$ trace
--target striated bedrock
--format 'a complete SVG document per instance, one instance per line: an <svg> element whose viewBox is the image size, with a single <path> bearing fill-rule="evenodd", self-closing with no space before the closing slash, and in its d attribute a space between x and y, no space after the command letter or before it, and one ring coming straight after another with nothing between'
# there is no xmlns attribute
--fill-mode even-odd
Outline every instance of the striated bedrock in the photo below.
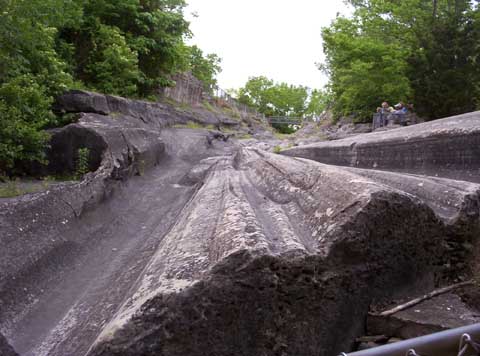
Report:
<svg viewBox="0 0 480 356"><path fill-rule="evenodd" d="M337 141L315 143L282 151L283 155L307 158L327 164L414 173L480 182L480 111L388 131L365 134Z"/></svg>
<svg viewBox="0 0 480 356"><path fill-rule="evenodd" d="M77 225L83 213L94 209L111 196L118 187L131 176L140 174L158 164L166 155L164 143L160 132L136 126L127 119L115 121L108 117L95 114L83 114L78 123L72 124L60 129L53 130L48 157L50 163L46 171L50 174L74 174L79 148L89 148L90 173L86 174L81 181L73 181L56 184L45 191L0 201L0 297L0 324L4 327L11 318L8 314L15 315L15 311L10 311L10 306L23 299L22 289L29 292L36 289L35 285L41 284L34 278L45 278L37 273L44 270L57 270L55 266L70 258L75 248L87 239L81 232L71 233L72 224Z"/></svg>
<svg viewBox="0 0 480 356"><path fill-rule="evenodd" d="M189 182L199 181L199 189L185 207L174 226L165 236L143 272L112 320L106 325L89 352L89 356L124 355L330 355L349 349L351 341L362 333L369 305L377 301L431 288L445 253L444 241L446 234L461 234L477 229L479 188L476 184L424 178L405 175L399 182L395 176L370 175L350 169L325 165L307 160L281 156L243 148L235 156L205 160L189 177ZM446 199L425 198L448 186L451 192Z"/></svg>
<svg viewBox="0 0 480 356"><path fill-rule="evenodd" d="M128 99L121 97L80 90L71 90L57 98L55 105L55 111L61 113L92 113L102 115L109 115L115 117L122 117L126 116L142 122L152 128L158 129L176 124L184 124L190 121L205 125L239 127L240 122L219 113L213 113L207 110L197 110L193 108L186 110L163 103Z"/></svg>
<svg viewBox="0 0 480 356"><path fill-rule="evenodd" d="M18 356L18 355L8 343L4 336L0 333L0 355L5 356Z"/></svg>

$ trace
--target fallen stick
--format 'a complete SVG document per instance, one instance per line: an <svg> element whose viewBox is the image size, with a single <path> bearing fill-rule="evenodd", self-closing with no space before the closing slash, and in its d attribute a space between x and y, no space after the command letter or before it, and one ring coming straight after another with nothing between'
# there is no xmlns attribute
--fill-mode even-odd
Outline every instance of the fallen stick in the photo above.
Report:
<svg viewBox="0 0 480 356"><path fill-rule="evenodd" d="M418 298L409 301L403 304L397 306L391 309L384 311L376 315L383 316L388 316L418 304L423 301L448 292L461 287L473 284L473 281L469 281L463 282L435 290Z"/></svg>

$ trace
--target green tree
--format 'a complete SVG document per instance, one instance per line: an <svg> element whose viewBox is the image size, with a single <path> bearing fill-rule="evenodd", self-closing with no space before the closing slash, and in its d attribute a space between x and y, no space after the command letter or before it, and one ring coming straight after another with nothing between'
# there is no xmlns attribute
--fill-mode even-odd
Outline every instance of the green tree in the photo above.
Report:
<svg viewBox="0 0 480 356"><path fill-rule="evenodd" d="M291 85L286 83L276 83L272 80L264 76L251 77L244 86L238 90L238 100L243 103L252 107L269 117L279 116L277 117L308 118L317 116L325 110L330 101L330 97L325 91L319 90L310 90L308 87ZM273 126L282 133L291 133L295 130L289 124L274 124Z"/></svg>
<svg viewBox="0 0 480 356"><path fill-rule="evenodd" d="M330 76L336 116L355 114L359 120L369 120L370 114L382 100L397 101L411 99L416 105L420 113L432 119L473 110L478 97L477 90L479 79L476 61L479 53L478 12L470 1L454 0L407 0L403 1L387 0L349 0L355 9L353 18L338 17L329 27L323 29L324 47L327 59L323 68Z"/></svg>
<svg viewBox="0 0 480 356"><path fill-rule="evenodd" d="M315 118L320 116L324 111L328 109L332 103L332 99L331 94L328 90L321 90L315 89L309 94L308 104L304 115L308 118Z"/></svg>
<svg viewBox="0 0 480 356"><path fill-rule="evenodd" d="M60 38L61 48L68 47L74 48L73 56L67 52L67 57L75 71L75 75L88 86L114 93L145 96L155 93L159 86L171 85L170 76L177 72L187 70L189 65L189 49L183 40L190 35L188 24L184 17L183 10L186 4L183 0L153 0L149 1L133 0L84 0L83 15L80 21L68 24L60 29Z"/></svg>
<svg viewBox="0 0 480 356"><path fill-rule="evenodd" d="M132 96L137 94L137 86L140 76L140 71L138 67L138 54L128 46L125 39L117 28L104 25L100 25L98 31L93 38L93 48L89 57L89 61L85 68L85 74L88 75L88 83L96 90L102 92L126 96Z"/></svg>
<svg viewBox="0 0 480 356"><path fill-rule="evenodd" d="M14 1L0 0L0 66L0 174L10 173L16 162L43 161L47 136L41 129L55 124L56 120L50 110L53 97L73 85L73 80L65 63L55 50L57 28L73 21L79 14L79 9L75 4L68 1L52 0L18 0Z"/></svg>
<svg viewBox="0 0 480 356"><path fill-rule="evenodd" d="M204 83L205 89L210 91L214 89L217 85L217 81L216 76L221 70L221 65L220 67L221 59L215 54L209 54L205 55L201 49L194 45L190 49L190 69L193 75Z"/></svg>
<svg viewBox="0 0 480 356"><path fill-rule="evenodd" d="M308 88L303 86L296 86L285 83L275 83L274 81L263 76L251 77L247 82L244 87L239 89L238 97L240 102L255 108L260 112L268 116L288 116L303 117L307 108L308 102Z"/></svg>
<svg viewBox="0 0 480 356"><path fill-rule="evenodd" d="M156 93L158 87L172 84L171 76L177 72L191 70L210 87L215 85L215 76L219 69L219 58L214 55L204 56L198 48L193 59L191 48L184 43L190 35L189 26L182 11L187 4L182 0L0 0L0 96L0 175L10 170L18 163L44 160L44 153L47 143L47 136L42 130L65 122L52 114L50 110L54 97L69 88L80 87L125 96L146 97Z"/></svg>

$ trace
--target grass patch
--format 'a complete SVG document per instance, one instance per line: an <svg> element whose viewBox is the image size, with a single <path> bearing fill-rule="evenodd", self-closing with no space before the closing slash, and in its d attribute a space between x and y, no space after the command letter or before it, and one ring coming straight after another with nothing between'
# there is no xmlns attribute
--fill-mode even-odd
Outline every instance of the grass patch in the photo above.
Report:
<svg viewBox="0 0 480 356"><path fill-rule="evenodd" d="M170 105L178 109L191 112L193 110L191 105L190 105L187 103L181 102L177 102L176 100L169 98L164 98L163 97L162 102Z"/></svg>
<svg viewBox="0 0 480 356"><path fill-rule="evenodd" d="M222 126L221 129L222 132L229 133L235 133L238 132L233 129L227 126Z"/></svg>
<svg viewBox="0 0 480 356"><path fill-rule="evenodd" d="M242 134L237 136L238 139L243 140L251 139L254 137L250 134L246 133Z"/></svg>
<svg viewBox="0 0 480 356"><path fill-rule="evenodd" d="M54 182L68 180L72 181L72 177L69 177L69 179L61 179L57 177L49 177L44 178L43 180L27 181L26 180L14 179L2 178L2 182L0 182L0 198L11 198L28 194L35 193L47 190Z"/></svg>
<svg viewBox="0 0 480 356"><path fill-rule="evenodd" d="M189 121L185 124L176 124L172 126L175 128L199 129L203 129L214 130L215 129L214 125L202 125L196 122L190 121Z"/></svg>
<svg viewBox="0 0 480 356"><path fill-rule="evenodd" d="M281 146L277 145L273 147L273 152L277 154L279 154L282 150Z"/></svg>
<svg viewBox="0 0 480 356"><path fill-rule="evenodd" d="M241 115L237 108L225 107L221 109L226 115L236 119L241 119Z"/></svg>
<svg viewBox="0 0 480 356"><path fill-rule="evenodd" d="M213 112L215 113L216 111L214 107L207 101L204 101L203 103L203 107L209 111Z"/></svg>
<svg viewBox="0 0 480 356"><path fill-rule="evenodd" d="M293 136L291 134L287 134L281 133L277 131L276 131L272 134L274 134L274 137L280 140L288 139L289 138Z"/></svg>

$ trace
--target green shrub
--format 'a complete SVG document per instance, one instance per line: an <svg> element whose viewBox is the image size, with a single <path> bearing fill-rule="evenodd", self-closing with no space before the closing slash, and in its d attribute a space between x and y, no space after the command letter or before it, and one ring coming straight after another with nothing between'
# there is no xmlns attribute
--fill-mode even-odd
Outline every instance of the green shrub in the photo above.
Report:
<svg viewBox="0 0 480 356"><path fill-rule="evenodd" d="M77 179L81 179L85 174L89 172L90 152L91 151L87 148L81 148L77 150L77 159L76 166L75 175Z"/></svg>
<svg viewBox="0 0 480 356"><path fill-rule="evenodd" d="M124 37L117 28L104 25L100 25L94 37L94 49L90 52L89 63L86 67L85 72L88 76L88 81L97 91L124 96L133 96L137 94L137 83L140 77L140 72L138 66L138 54L128 46Z"/></svg>
<svg viewBox="0 0 480 356"><path fill-rule="evenodd" d="M52 99L46 95L45 88L38 84L32 76L24 75L12 80L0 86L0 173L16 173L12 170L16 162L30 162L35 161L45 163L45 148L48 141L48 136L41 128L48 126L55 118L50 110Z"/></svg>

